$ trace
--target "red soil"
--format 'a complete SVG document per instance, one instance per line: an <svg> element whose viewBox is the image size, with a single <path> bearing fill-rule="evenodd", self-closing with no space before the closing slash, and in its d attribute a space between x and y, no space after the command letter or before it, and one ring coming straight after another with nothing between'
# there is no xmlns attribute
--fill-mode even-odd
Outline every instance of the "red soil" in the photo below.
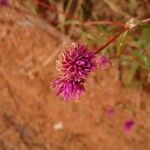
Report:
<svg viewBox="0 0 150 150"><path fill-rule="evenodd" d="M117 78L118 74L117 68L115 64L109 69L105 71L98 70L96 73L91 74L86 86L87 90L86 94L82 96L79 102L72 101L67 103L55 96L55 93L49 87L50 82L55 78L55 60L59 52L58 45L62 41L58 38L60 34L57 31L40 20L27 14L20 13L16 10L8 8L0 7L0 150L146 150L150 149L150 103L149 95L140 89L129 90L121 86ZM127 119L132 119L136 122L133 128L129 134L124 133L122 126ZM111 115L108 114L107 109L112 106L114 110Z"/></svg>

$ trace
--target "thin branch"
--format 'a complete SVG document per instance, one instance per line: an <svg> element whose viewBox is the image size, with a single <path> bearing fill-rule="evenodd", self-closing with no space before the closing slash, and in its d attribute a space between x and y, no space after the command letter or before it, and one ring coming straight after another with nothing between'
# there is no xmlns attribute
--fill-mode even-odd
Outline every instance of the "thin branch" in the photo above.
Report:
<svg viewBox="0 0 150 150"><path fill-rule="evenodd" d="M99 24L100 25L112 25L121 27L125 27L125 24L121 22L113 21L106 20L98 21L87 21L85 22L80 20L79 17L75 16L69 17L71 16L68 16L68 13L58 10L55 6L46 4L37 0L36 3L50 10L50 11L60 13L66 16L67 16L67 18L68 18L79 21L80 22L82 23L80 24L84 26L85 25L86 26ZM78 23L76 24L78 25L81 23Z"/></svg>
<svg viewBox="0 0 150 150"><path fill-rule="evenodd" d="M146 18L148 19L144 19L143 18L142 23L145 23L150 22L150 18Z"/></svg>
<svg viewBox="0 0 150 150"><path fill-rule="evenodd" d="M129 29L127 28L125 28L118 33L118 34L113 37L106 43L98 49L95 53L96 54L100 53L102 50L112 43L122 34Z"/></svg>
<svg viewBox="0 0 150 150"><path fill-rule="evenodd" d="M101 21L88 21L83 23L83 25L87 26L90 25L111 25L121 27L125 27L125 24L124 23L115 21L116 22L107 20L103 20Z"/></svg>
<svg viewBox="0 0 150 150"><path fill-rule="evenodd" d="M64 12L65 11L58 10L56 6L51 4L49 5L42 2L38 0L36 0L36 3L43 7L44 7L53 12L62 14L68 17L69 18L74 19L78 19L79 21L79 18L77 17L73 17L67 16L69 15Z"/></svg>
<svg viewBox="0 0 150 150"><path fill-rule="evenodd" d="M131 16L125 12L123 11L115 4L110 0L104 0L105 3L117 14L122 14L120 15L124 16L129 19L133 17Z"/></svg>

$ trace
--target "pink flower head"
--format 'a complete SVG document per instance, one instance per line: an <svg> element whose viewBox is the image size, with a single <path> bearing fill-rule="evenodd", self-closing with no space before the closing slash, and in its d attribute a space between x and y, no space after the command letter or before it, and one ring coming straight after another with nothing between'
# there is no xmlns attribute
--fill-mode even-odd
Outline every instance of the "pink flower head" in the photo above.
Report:
<svg viewBox="0 0 150 150"><path fill-rule="evenodd" d="M74 99L78 99L79 98L81 94L83 94L85 90L84 85L83 85L90 72L96 67L95 57L95 53L87 48L87 47L78 43L72 43L72 44L68 46L68 48L63 51L62 52L59 57L59 59L57 62L57 66L56 66L58 73L58 79L54 81L51 83L51 87L52 87L56 90L57 94L64 98L64 100Z"/></svg>
<svg viewBox="0 0 150 150"><path fill-rule="evenodd" d="M101 55L97 57L97 64L100 68L104 69L109 67L110 65L110 61L109 57L102 55Z"/></svg>
<svg viewBox="0 0 150 150"><path fill-rule="evenodd" d="M74 99L78 99L81 94L84 93L85 90L83 84L84 80L75 81L74 79L62 79L60 78L56 80L51 83L51 86L56 90L57 94L56 93L57 97L59 95L63 97L65 101L72 98Z"/></svg>
<svg viewBox="0 0 150 150"><path fill-rule="evenodd" d="M126 122L125 120L123 127L125 132L128 133L130 130L131 132L131 130L133 127L135 123L133 120L127 120Z"/></svg>
<svg viewBox="0 0 150 150"><path fill-rule="evenodd" d="M7 5L8 4L8 0L0 0L0 5Z"/></svg>
<svg viewBox="0 0 150 150"><path fill-rule="evenodd" d="M94 52L90 50L85 46L78 43L72 43L66 51L62 51L64 52L60 55L58 62L57 60L57 69L60 75L66 78L75 78L73 79L77 80L82 78L83 79L87 78L88 74L94 69L96 65L95 60L95 56Z"/></svg>

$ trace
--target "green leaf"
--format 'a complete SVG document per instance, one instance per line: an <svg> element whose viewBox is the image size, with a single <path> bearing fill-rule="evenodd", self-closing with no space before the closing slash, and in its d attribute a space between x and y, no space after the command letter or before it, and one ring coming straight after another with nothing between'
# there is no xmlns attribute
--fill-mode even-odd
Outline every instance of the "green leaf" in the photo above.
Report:
<svg viewBox="0 0 150 150"><path fill-rule="evenodd" d="M125 41L127 37L128 33L128 31L124 32L121 36L118 41L117 48L117 54L120 55L122 53L124 45L125 45Z"/></svg>
<svg viewBox="0 0 150 150"><path fill-rule="evenodd" d="M150 50L150 25L148 24L149 25L144 25L142 29L142 34L139 40L139 42L140 46L144 49L146 49Z"/></svg>
<svg viewBox="0 0 150 150"><path fill-rule="evenodd" d="M137 58L139 61L139 65L145 69L146 69L150 70L150 56L146 54L145 54L142 52L138 50L134 50L132 53L133 57ZM140 64L140 62L141 62L141 63Z"/></svg>

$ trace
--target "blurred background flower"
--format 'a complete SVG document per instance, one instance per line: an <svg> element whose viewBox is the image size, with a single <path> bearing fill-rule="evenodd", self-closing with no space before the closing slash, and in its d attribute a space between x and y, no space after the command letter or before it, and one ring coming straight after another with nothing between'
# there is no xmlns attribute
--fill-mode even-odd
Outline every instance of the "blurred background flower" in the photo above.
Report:
<svg viewBox="0 0 150 150"><path fill-rule="evenodd" d="M3 5L7 5L8 4L8 0L0 0L0 4Z"/></svg>
<svg viewBox="0 0 150 150"><path fill-rule="evenodd" d="M135 124L136 123L132 120L126 120L123 125L123 128L126 133L129 133L133 128Z"/></svg>

